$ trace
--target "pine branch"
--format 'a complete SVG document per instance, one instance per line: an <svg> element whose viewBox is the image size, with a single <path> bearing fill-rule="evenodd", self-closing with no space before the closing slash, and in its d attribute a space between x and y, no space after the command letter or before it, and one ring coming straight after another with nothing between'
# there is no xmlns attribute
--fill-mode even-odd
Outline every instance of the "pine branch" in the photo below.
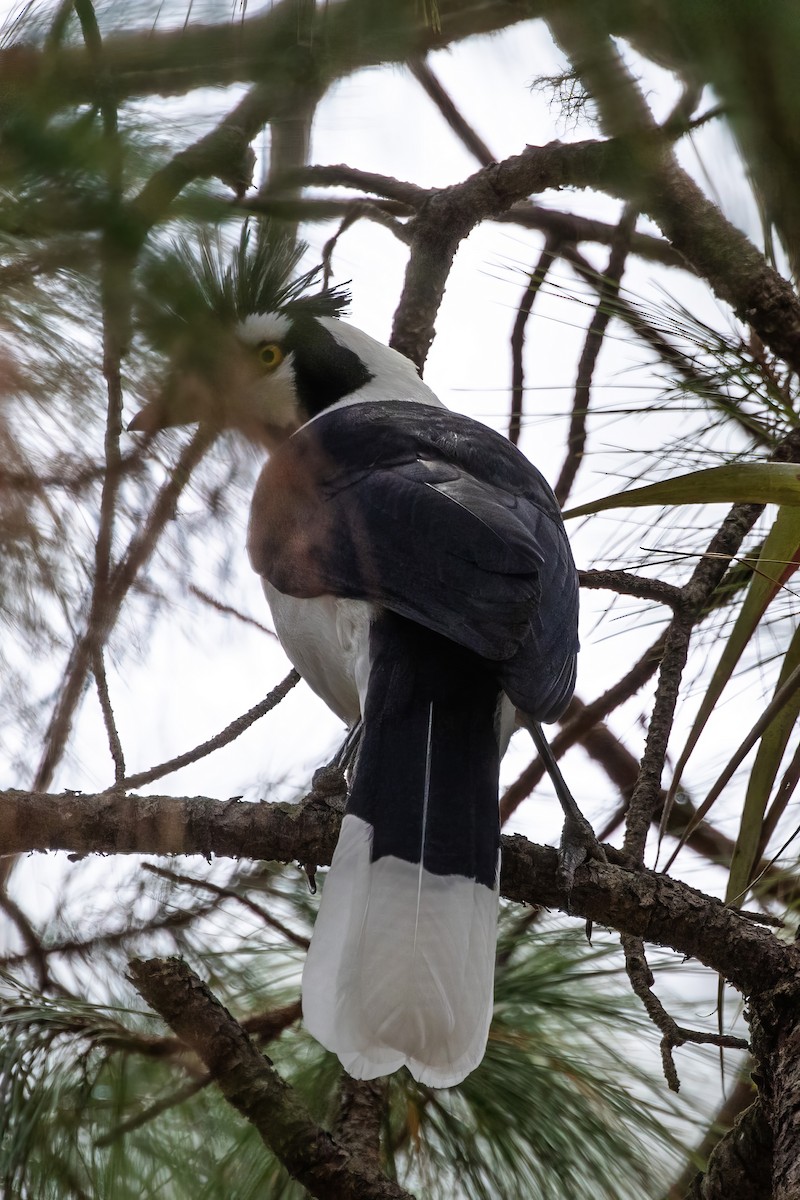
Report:
<svg viewBox="0 0 800 1200"><path fill-rule="evenodd" d="M265 804L236 801L223 802L205 797L58 795L0 791L0 842L12 853L59 849L81 854L94 853L195 854L324 865L330 862L341 822L343 797L312 792L297 804ZM592 863L579 868L570 898L557 871L557 852L516 835L504 838L501 895L531 905L559 908L699 959L746 993L760 993L800 959L800 949L782 943L723 904L674 879L642 869L632 872L611 864ZM609 848L612 859L620 854Z"/></svg>

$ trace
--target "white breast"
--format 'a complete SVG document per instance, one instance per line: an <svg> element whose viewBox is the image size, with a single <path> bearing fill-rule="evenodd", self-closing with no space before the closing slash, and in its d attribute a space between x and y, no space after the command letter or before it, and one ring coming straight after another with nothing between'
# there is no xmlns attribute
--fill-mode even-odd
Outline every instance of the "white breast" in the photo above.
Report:
<svg viewBox="0 0 800 1200"><path fill-rule="evenodd" d="M327 596L301 600L281 593L266 580L262 580L264 592L271 610L277 634L289 659L309 685L348 726L355 724L361 713L365 698L369 671L369 629L376 607L368 602Z"/></svg>

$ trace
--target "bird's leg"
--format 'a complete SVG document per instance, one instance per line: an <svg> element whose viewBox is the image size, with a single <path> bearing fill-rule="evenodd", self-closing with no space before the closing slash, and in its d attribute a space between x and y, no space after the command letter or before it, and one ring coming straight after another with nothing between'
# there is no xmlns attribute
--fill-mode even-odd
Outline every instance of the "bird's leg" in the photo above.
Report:
<svg viewBox="0 0 800 1200"><path fill-rule="evenodd" d="M347 775L352 772L357 756L364 722L360 719L349 729L343 743L329 762L315 772L312 781L312 792L340 811L344 812L349 791Z"/></svg>
<svg viewBox="0 0 800 1200"><path fill-rule="evenodd" d="M606 856L594 833L592 826L580 810L565 781L540 724L522 712L518 712L518 720L530 733L539 755L550 777L565 816L559 853L560 872L565 884L568 898L572 888L576 869L584 862L592 858L606 862Z"/></svg>
<svg viewBox="0 0 800 1200"><path fill-rule="evenodd" d="M332 760L330 766L338 769L345 775L354 766L359 747L363 729L363 721L360 717L357 722L349 729L341 746Z"/></svg>

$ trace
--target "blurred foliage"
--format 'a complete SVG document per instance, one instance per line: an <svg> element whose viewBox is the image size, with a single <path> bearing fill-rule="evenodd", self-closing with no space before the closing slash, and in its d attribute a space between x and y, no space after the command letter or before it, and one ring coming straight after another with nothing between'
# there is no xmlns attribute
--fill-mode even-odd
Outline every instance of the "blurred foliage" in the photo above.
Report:
<svg viewBox="0 0 800 1200"><path fill-rule="evenodd" d="M1 964L0 993L5 999L0 1024L0 1185L6 1194L53 1200L69 1197L255 1198L303 1196L265 1149L259 1138L204 1080L203 1068L137 1007L138 998L125 983L125 962L130 954L179 953L196 969L240 1020L263 1018L297 1001L303 952L317 906L295 871L268 867L223 872L198 865L196 878L131 874L116 896L115 911L136 914L123 938L115 926L76 946L72 924L82 896L77 892L50 926L43 961L27 955ZM389 1079L384 1125L392 1171L413 1190L444 1200L461 1188L472 1198L532 1195L544 1198L656 1197L681 1144L676 1131L693 1119L692 1109L664 1097L656 1053L641 1055L641 1044L656 1038L626 987L619 950L605 940L591 947L580 932L564 930L537 914L503 906L499 943L495 1015L484 1063L458 1088L440 1091L416 1084L405 1071ZM341 1067L294 1021L264 1048L280 1072L297 1089L316 1118L328 1124L335 1116ZM93 1003L78 999L89 976ZM49 976L49 998L40 991L42 968ZM203 892L204 877L224 894ZM252 909L268 912L272 926L260 921Z"/></svg>

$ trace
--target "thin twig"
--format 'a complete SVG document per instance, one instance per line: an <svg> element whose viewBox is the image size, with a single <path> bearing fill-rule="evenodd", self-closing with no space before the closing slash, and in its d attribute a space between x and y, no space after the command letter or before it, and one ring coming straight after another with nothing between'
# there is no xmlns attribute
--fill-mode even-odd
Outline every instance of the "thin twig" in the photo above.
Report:
<svg viewBox="0 0 800 1200"><path fill-rule="evenodd" d="M757 853L758 859L766 852L766 848L800 780L800 744L799 744L786 768L773 800L764 818Z"/></svg>
<svg viewBox="0 0 800 1200"><path fill-rule="evenodd" d="M611 570L583 570L579 572L580 586L590 589L608 589L618 593L655 601L675 608L680 607L685 603L682 590L678 587L660 579L653 579L623 571Z"/></svg>
<svg viewBox="0 0 800 1200"><path fill-rule="evenodd" d="M578 365L572 411L567 441L566 457L554 489L557 500L563 508L573 486L583 456L594 372L609 322L613 314L613 302L618 293L638 215L638 208L629 202L625 207L618 226L618 236L612 244L608 264L598 295L598 302L588 328Z"/></svg>
<svg viewBox="0 0 800 1200"><path fill-rule="evenodd" d="M214 736L190 750L163 763L117 781L105 792L110 793L138 788L199 760L233 741L259 719L279 704L301 678L294 668L264 699L241 715Z"/></svg>
<svg viewBox="0 0 800 1200"><path fill-rule="evenodd" d="M530 275L529 280L520 302L511 335L512 378L508 436L513 445L517 445L520 437L523 415L524 387L524 373L523 352L526 326L537 296L545 280L548 271L558 253L560 246L559 240L553 235L548 235L537 263Z"/></svg>
<svg viewBox="0 0 800 1200"><path fill-rule="evenodd" d="M92 667L112 759L114 763L115 784L121 785L125 777L125 762L123 749L117 726L109 692L103 653L101 648L95 647L93 651Z"/></svg>
<svg viewBox="0 0 800 1200"><path fill-rule="evenodd" d="M73 494L77 494L103 477L109 468L103 463L91 464L72 470L70 460L64 457L62 470L54 469L48 474L39 473L33 470L11 469L7 466L0 466L0 486L16 491L41 492L48 488L63 489ZM120 474L131 474L142 469L142 457L139 448L120 458L118 466ZM56 457L55 464L60 460Z"/></svg>
<svg viewBox="0 0 800 1200"><path fill-rule="evenodd" d="M647 961L643 940L639 937L623 934L621 940L626 962L626 970L634 992L641 1000L651 1020L662 1034L661 1046L662 1064L666 1080L671 1090L678 1092L680 1085L674 1061L673 1050L688 1042L695 1044L708 1044L726 1048L747 1050L750 1046L746 1040L735 1036L690 1030L677 1024L665 1009L653 990L654 977Z"/></svg>
<svg viewBox="0 0 800 1200"><path fill-rule="evenodd" d="M295 933L248 896L232 888L220 886L208 880L186 875L152 864L144 863L142 869L161 878L180 884L209 891L220 899L232 899L255 914L262 921L300 949L307 950L309 945L309 939L301 935Z"/></svg>
<svg viewBox="0 0 800 1200"><path fill-rule="evenodd" d="M168 912L140 925L127 924L119 929L99 933L84 939L72 938L41 945L27 952L3 956L0 960L0 969L11 969L25 964L37 956L44 958L61 955L83 955L100 949L123 945L145 936L186 926L191 922L210 915L219 904L219 896L197 904L193 908Z"/></svg>
<svg viewBox="0 0 800 1200"><path fill-rule="evenodd" d="M113 1143L129 1133L158 1118L165 1112L185 1102L206 1088L213 1080L209 1073L190 1080L182 1087L143 1109L138 1113L120 1123L96 1140L95 1145L103 1147ZM301 1018L301 1002L297 1000L289 1004L243 1019L241 1025L249 1034L258 1039L261 1049L280 1036L283 1031ZM176 1037L161 1040L174 1053L179 1053L183 1045Z"/></svg>
<svg viewBox="0 0 800 1200"><path fill-rule="evenodd" d="M116 1125L107 1132L94 1139L94 1145L98 1147L108 1147L130 1133L157 1119L166 1112L184 1103L214 1082L209 1074L188 1081L180 1088L170 1093L159 1100L143 1108L137 1113Z"/></svg>
<svg viewBox="0 0 800 1200"><path fill-rule="evenodd" d="M311 164L296 173L291 173L283 180L273 181L272 187L275 192L282 187L291 187L298 183L305 185L313 184L354 188L402 203L412 212L419 210L427 199L436 194L436 189L426 188L411 182L373 172L364 171L345 164Z"/></svg>
<svg viewBox="0 0 800 1200"><path fill-rule="evenodd" d="M229 605L220 601L194 584L189 584L188 590L205 604L222 614L232 616L242 623L254 628L273 639L278 640L275 632L254 618Z"/></svg>
<svg viewBox="0 0 800 1200"><path fill-rule="evenodd" d="M0 896L0 907L17 928L27 948L24 954L16 957L32 964L36 971L39 992L45 993L52 988L53 982L49 973L46 956L38 933L25 912L10 896L3 892Z"/></svg>
<svg viewBox="0 0 800 1200"><path fill-rule="evenodd" d="M426 59L414 59L409 62L409 69L438 109L452 130L465 146L475 157L481 165L487 166L496 160L486 144L469 124L428 64Z"/></svg>
<svg viewBox="0 0 800 1200"><path fill-rule="evenodd" d="M58 698L45 735L43 751L33 784L33 791L43 791L48 788L66 745L78 705L84 693L87 674L91 667L93 647L104 644L113 627L122 604L139 572L150 558L168 521L174 517L177 501L188 483L192 472L212 442L214 435L201 427L186 445L169 477L160 490L142 527L132 538L126 553L117 564L110 577L102 611L74 643L57 692Z"/></svg>

